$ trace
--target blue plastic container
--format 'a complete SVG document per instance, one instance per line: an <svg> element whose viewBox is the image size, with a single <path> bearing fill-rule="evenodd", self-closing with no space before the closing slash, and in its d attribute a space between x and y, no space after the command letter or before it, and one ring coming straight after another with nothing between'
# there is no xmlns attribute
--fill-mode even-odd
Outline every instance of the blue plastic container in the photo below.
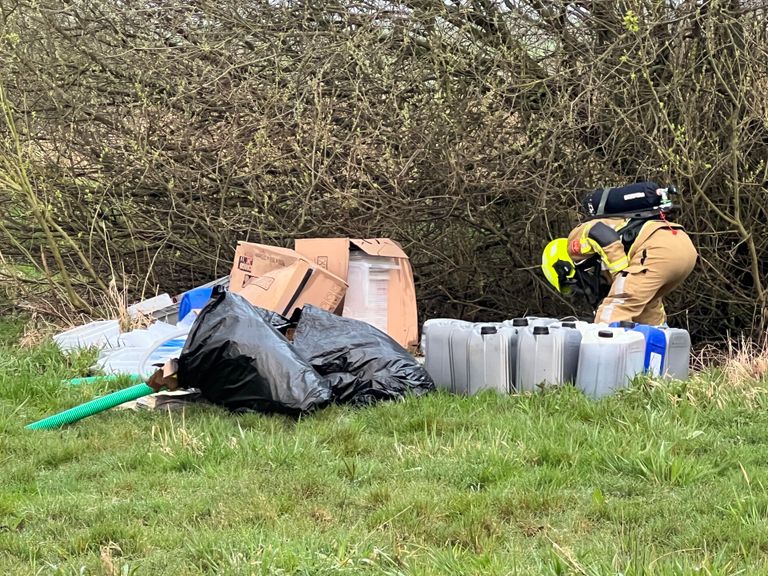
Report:
<svg viewBox="0 0 768 576"><path fill-rule="evenodd" d="M667 352L667 338L663 329L648 325L639 324L632 322L623 321L611 323L609 327L618 327L642 333L645 338L644 370L655 376L660 376L665 368L665 363Z"/></svg>
<svg viewBox="0 0 768 576"><path fill-rule="evenodd" d="M178 318L180 323L193 309L201 309L207 304L211 297L213 289L212 286L194 288L183 294L179 304L179 313Z"/></svg>

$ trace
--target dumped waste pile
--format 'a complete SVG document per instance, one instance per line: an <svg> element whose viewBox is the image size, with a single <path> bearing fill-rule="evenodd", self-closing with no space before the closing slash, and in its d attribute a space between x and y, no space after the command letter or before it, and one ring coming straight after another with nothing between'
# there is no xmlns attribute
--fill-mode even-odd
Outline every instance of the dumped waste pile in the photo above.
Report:
<svg viewBox="0 0 768 576"><path fill-rule="evenodd" d="M430 319L424 323L419 341L413 275L408 257L397 243L388 239L325 238L297 240L294 249L239 242L230 274L173 298L165 293L130 306L129 315L145 320L146 327L121 333L118 320L101 320L58 334L54 339L64 353L83 348L99 348L99 357L92 372L108 375L128 375L142 384L89 403L89 410L69 410L66 417L49 419L52 428L112 407L129 396L131 400L164 390L176 393L188 390L188 399L209 402L235 412L250 411L296 415L309 413L333 403L360 406L425 394L437 388L463 396L489 390L504 394L534 392L549 387L574 385L590 397L599 398L626 388L637 374L684 379L688 377L691 341L686 330L623 323L612 325L532 316L487 323L472 323L457 319ZM165 399L154 406L173 406L178 399ZM49 427L38 422L28 427ZM413 356L420 347L423 358Z"/></svg>
<svg viewBox="0 0 768 576"><path fill-rule="evenodd" d="M148 327L121 333L118 320L96 321L57 335L54 339L64 353L83 348L99 348L99 358L92 371L112 375L129 375L149 385L145 392L188 390L196 397L234 411L303 414L335 402L360 406L434 391L433 379L408 350L415 350L419 339L413 275L408 257L396 243L388 239L359 239L335 238L296 240L296 250L243 242L238 244L230 275L173 298L164 293L129 307L129 315L148 321Z"/></svg>

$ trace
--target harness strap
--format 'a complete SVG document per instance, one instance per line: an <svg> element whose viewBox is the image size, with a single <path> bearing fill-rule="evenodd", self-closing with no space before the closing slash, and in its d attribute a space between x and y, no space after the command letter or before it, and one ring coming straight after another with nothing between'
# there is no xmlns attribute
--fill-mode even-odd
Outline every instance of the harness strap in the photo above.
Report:
<svg viewBox="0 0 768 576"><path fill-rule="evenodd" d="M629 218L626 225L617 230L620 236L625 249L626 254L629 255L631 247L638 237L644 225L649 222L658 221L665 223L667 228L677 235L677 230L684 230L683 226L679 224L671 222L667 219L665 213L662 212L657 215L651 217L639 218Z"/></svg>
<svg viewBox="0 0 768 576"><path fill-rule="evenodd" d="M616 231L619 233L626 254L628 255L633 244L639 235L639 233L646 222L650 221L650 219L629 219L626 225Z"/></svg>
<svg viewBox="0 0 768 576"><path fill-rule="evenodd" d="M607 187L602 190L601 195L600 202L596 214L598 217L603 216L606 203L608 199L610 188Z"/></svg>
<svg viewBox="0 0 768 576"><path fill-rule="evenodd" d="M594 312L599 306L601 301L607 294L607 287L602 285L601 274L601 260L599 255L593 255L591 258L575 266L576 292L582 294Z"/></svg>

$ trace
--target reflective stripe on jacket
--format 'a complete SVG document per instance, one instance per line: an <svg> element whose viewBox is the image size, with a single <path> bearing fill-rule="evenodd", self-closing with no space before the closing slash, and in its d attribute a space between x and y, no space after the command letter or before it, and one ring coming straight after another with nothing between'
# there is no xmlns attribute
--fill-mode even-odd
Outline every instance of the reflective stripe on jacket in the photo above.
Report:
<svg viewBox="0 0 768 576"><path fill-rule="evenodd" d="M627 253L621 237L621 231L631 222L627 218L598 218L586 222L573 229L568 237L568 252L572 259L577 262L585 259L594 254L599 254L611 276L627 268L632 257L643 244L658 230L664 228L682 229L681 225L660 220L649 220L644 223L638 232Z"/></svg>

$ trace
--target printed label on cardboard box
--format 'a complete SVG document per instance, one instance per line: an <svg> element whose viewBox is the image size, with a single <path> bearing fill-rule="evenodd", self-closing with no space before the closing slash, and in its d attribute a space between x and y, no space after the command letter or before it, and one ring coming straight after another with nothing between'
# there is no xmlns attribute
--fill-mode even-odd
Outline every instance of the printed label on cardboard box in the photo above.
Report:
<svg viewBox="0 0 768 576"><path fill-rule="evenodd" d="M280 267L285 267L289 265L284 258L268 253L261 251L257 251L253 253L253 257L265 262L268 262Z"/></svg>
<svg viewBox="0 0 768 576"><path fill-rule="evenodd" d="M238 260L237 268L242 271L246 272L250 272L253 267L253 258L249 256L241 255Z"/></svg>
<svg viewBox="0 0 768 576"><path fill-rule="evenodd" d="M275 281L275 277L265 276L253 276L246 274L243 283L243 287L248 286L252 286L260 288L266 291L273 285Z"/></svg>

